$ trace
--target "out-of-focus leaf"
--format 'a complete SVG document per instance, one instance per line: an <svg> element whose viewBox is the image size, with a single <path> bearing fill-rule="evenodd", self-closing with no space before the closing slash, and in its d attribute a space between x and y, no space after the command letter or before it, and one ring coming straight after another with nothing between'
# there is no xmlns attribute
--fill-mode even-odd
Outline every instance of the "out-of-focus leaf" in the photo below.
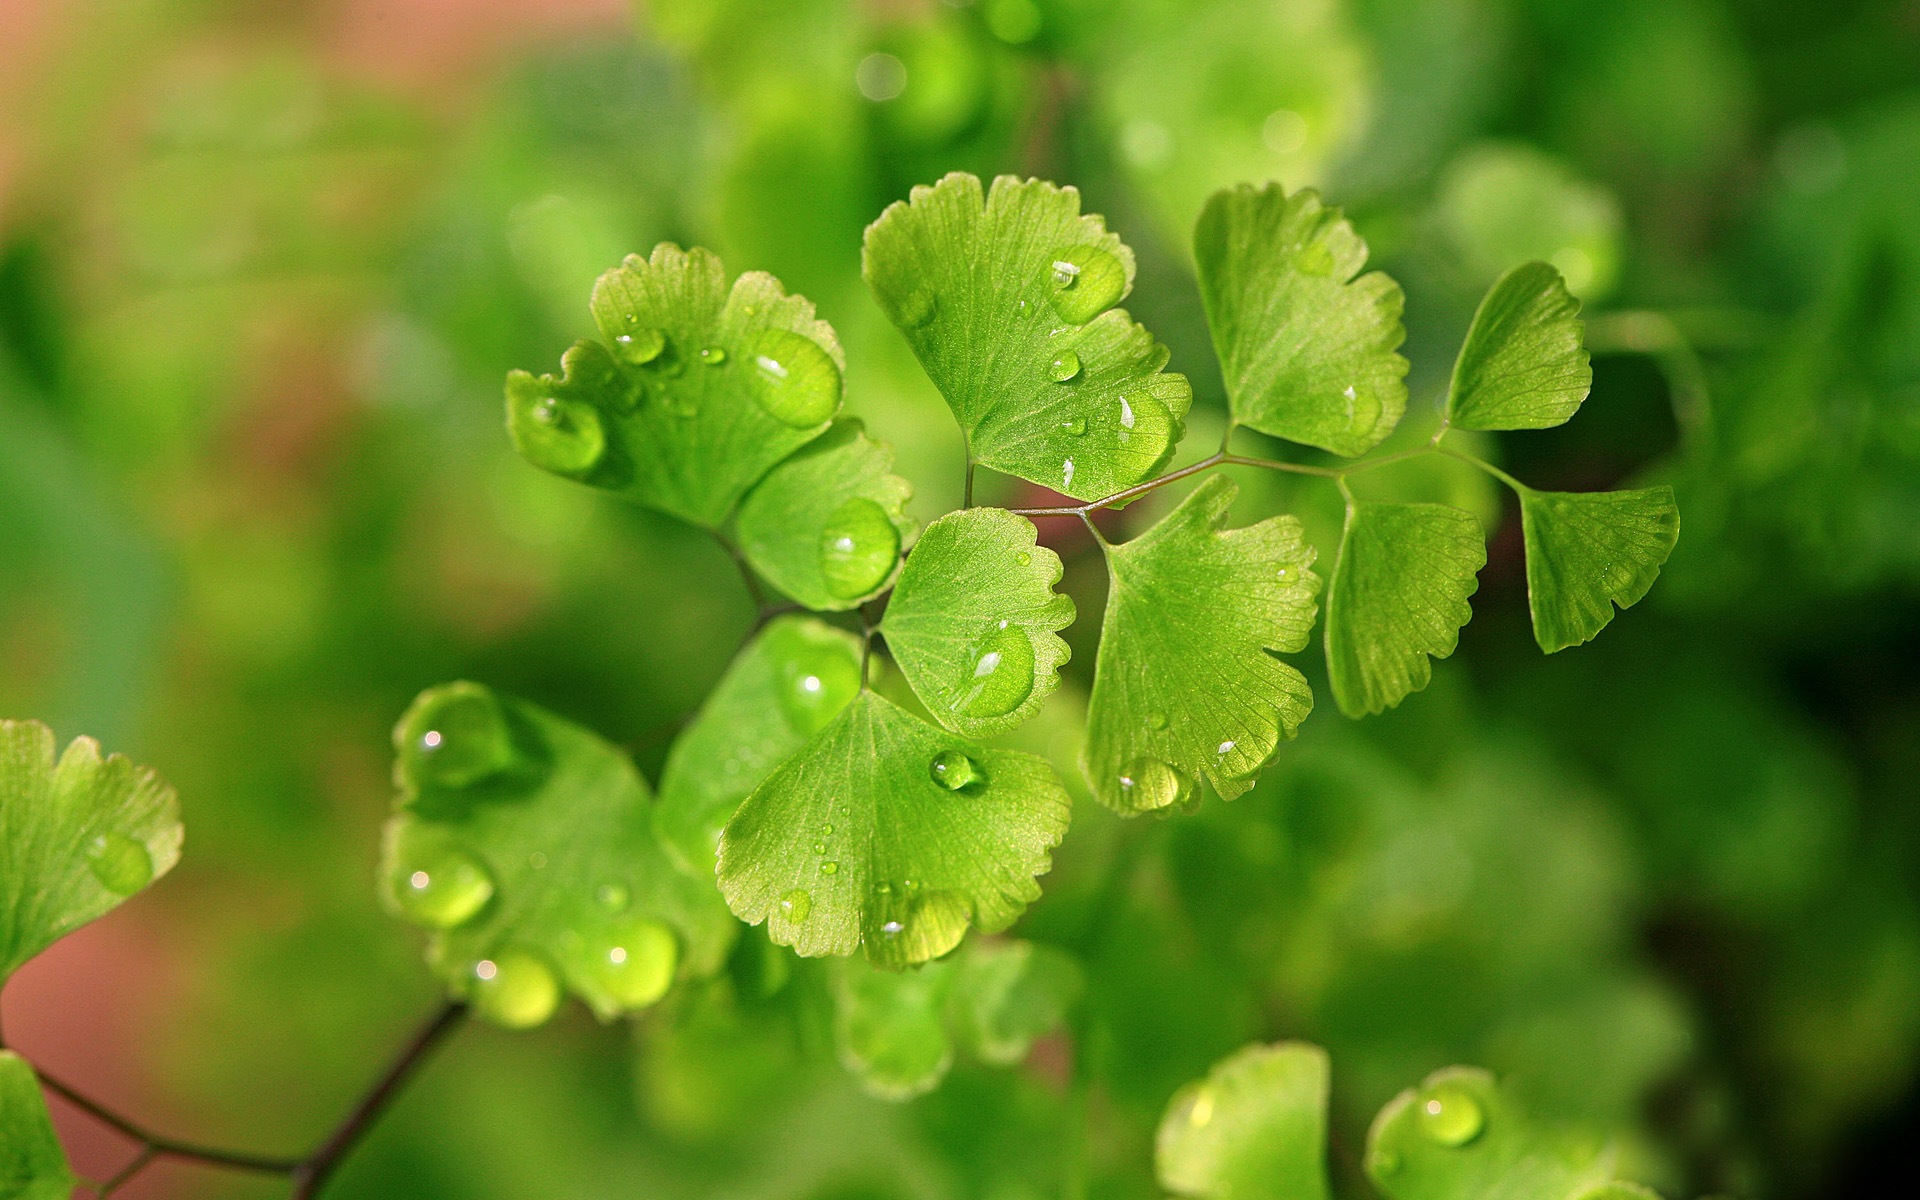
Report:
<svg viewBox="0 0 1920 1200"><path fill-rule="evenodd" d="M1160 1185L1177 1194L1209 1200L1325 1200L1329 1192L1325 1165L1329 1068L1326 1052L1316 1046L1296 1042L1248 1046L1213 1066L1205 1079L1184 1087L1170 1102L1157 1131L1155 1160Z"/></svg>
<svg viewBox="0 0 1920 1200"><path fill-rule="evenodd" d="M30 1064L12 1051L0 1051L0 1200L69 1200L79 1181L70 1168L47 1107L38 1078Z"/></svg>
<svg viewBox="0 0 1920 1200"><path fill-rule="evenodd" d="M1486 1071L1454 1066L1431 1074L1420 1086L1401 1093L1380 1111L1369 1133L1365 1164L1368 1175L1390 1200L1575 1200L1611 1182L1612 1157L1598 1140L1536 1125Z"/></svg>

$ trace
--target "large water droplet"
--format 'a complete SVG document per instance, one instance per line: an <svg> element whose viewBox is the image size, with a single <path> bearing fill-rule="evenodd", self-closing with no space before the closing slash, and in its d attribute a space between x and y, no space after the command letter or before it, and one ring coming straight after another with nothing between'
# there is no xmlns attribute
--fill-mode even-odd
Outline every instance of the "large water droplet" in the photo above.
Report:
<svg viewBox="0 0 1920 1200"><path fill-rule="evenodd" d="M474 964L471 1001L476 1012L493 1023L512 1029L530 1028L544 1023L557 1009L561 994L558 980L552 968L539 956L528 951L513 950Z"/></svg>
<svg viewBox="0 0 1920 1200"><path fill-rule="evenodd" d="M1157 399L1144 393L1118 396L1113 413L1113 433L1117 450L1114 461L1116 478L1129 483L1145 478L1161 463L1175 436L1175 423L1168 409Z"/></svg>
<svg viewBox="0 0 1920 1200"><path fill-rule="evenodd" d="M949 791L981 790L988 780L984 770L975 759L958 750L947 750L938 754L931 760L929 768L931 777L936 784Z"/></svg>
<svg viewBox="0 0 1920 1200"><path fill-rule="evenodd" d="M1123 800L1128 808L1139 811L1163 808L1176 802L1184 789L1182 777L1167 763L1156 758L1144 757L1133 761L1119 776L1118 782Z"/></svg>
<svg viewBox="0 0 1920 1200"><path fill-rule="evenodd" d="M1127 286L1126 271L1121 261L1105 250L1092 246L1083 246L1060 252L1050 265L1052 305L1061 317L1075 324L1084 324L1117 302Z"/></svg>
<svg viewBox="0 0 1920 1200"><path fill-rule="evenodd" d="M399 737L402 760L420 783L456 789L478 783L508 768L515 754L504 711L492 691L473 683L455 683L440 689L428 703L411 712Z"/></svg>
<svg viewBox="0 0 1920 1200"><path fill-rule="evenodd" d="M1081 372L1081 360L1074 350L1065 350L1055 357L1050 364L1048 373L1051 380L1058 383L1065 383L1076 377Z"/></svg>
<svg viewBox="0 0 1920 1200"><path fill-rule="evenodd" d="M516 447L529 463L557 474L576 477L590 474L606 454L607 436L599 410L586 400L541 394L524 386L509 386L509 430Z"/></svg>
<svg viewBox="0 0 1920 1200"><path fill-rule="evenodd" d="M120 832L106 832L91 839L85 848L89 870L103 887L119 896L129 896L146 886L153 879L153 863L147 848L142 842Z"/></svg>
<svg viewBox="0 0 1920 1200"><path fill-rule="evenodd" d="M761 407L780 422L794 428L808 428L830 419L838 407L841 399L841 372L832 357L817 343L797 333L783 330L766 330L755 340L751 354L753 392Z"/></svg>
<svg viewBox="0 0 1920 1200"><path fill-rule="evenodd" d="M633 917L614 922L585 936L578 949L581 981L611 999L622 1010L642 1009L660 999L671 986L680 951L674 933L660 922L642 917Z"/></svg>
<svg viewBox="0 0 1920 1200"><path fill-rule="evenodd" d="M776 695L782 711L795 731L808 739L824 729L859 692L860 682L858 659L850 648L838 642L821 642L789 633L775 649Z"/></svg>
<svg viewBox="0 0 1920 1200"><path fill-rule="evenodd" d="M613 339L616 357L629 364L637 366L652 362L660 356L666 345L665 335L659 329L642 329L620 334Z"/></svg>
<svg viewBox="0 0 1920 1200"><path fill-rule="evenodd" d="M881 505L865 497L854 497L839 505L822 528L819 555L822 578L827 590L837 598L852 599L868 594L883 584L893 569L899 554L901 536Z"/></svg>
<svg viewBox="0 0 1920 1200"><path fill-rule="evenodd" d="M402 834L394 854L389 887L396 906L407 919L430 928L449 929L468 921L484 907L496 889L491 874L479 860L456 845L416 831Z"/></svg>
<svg viewBox="0 0 1920 1200"><path fill-rule="evenodd" d="M809 893L800 889L795 889L786 893L779 902L780 913L791 921L797 923L804 922L811 913L812 901Z"/></svg>
<svg viewBox="0 0 1920 1200"><path fill-rule="evenodd" d="M1455 1083L1442 1083L1422 1093L1417 1100L1417 1119L1421 1129L1429 1138L1441 1145L1449 1147L1464 1146L1478 1137L1484 1129L1486 1121L1485 1111L1478 1099L1465 1086Z"/></svg>
<svg viewBox="0 0 1920 1200"><path fill-rule="evenodd" d="M1013 712L1032 692L1035 658L1032 640L1022 627L1003 624L991 631L974 646L969 656L969 672L962 682L953 709L963 715L978 718L991 718Z"/></svg>

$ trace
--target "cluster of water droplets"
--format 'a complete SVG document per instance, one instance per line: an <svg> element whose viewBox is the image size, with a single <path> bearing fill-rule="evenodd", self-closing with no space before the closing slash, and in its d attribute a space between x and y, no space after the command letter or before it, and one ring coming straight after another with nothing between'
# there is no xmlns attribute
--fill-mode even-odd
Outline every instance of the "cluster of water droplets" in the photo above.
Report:
<svg viewBox="0 0 1920 1200"><path fill-rule="evenodd" d="M614 357L629 367L639 368L644 390L659 396L665 411L680 418L695 416L704 386L682 381L690 361L710 369L740 370L746 386L760 407L783 424L796 428L812 428L831 418L841 399L841 378L838 365L824 348L803 334L781 329L763 329L751 336L741 363L721 344L677 345L663 330L639 326L637 315L628 315L628 328L612 337ZM758 306L747 305L743 314L750 318L758 315Z"/></svg>

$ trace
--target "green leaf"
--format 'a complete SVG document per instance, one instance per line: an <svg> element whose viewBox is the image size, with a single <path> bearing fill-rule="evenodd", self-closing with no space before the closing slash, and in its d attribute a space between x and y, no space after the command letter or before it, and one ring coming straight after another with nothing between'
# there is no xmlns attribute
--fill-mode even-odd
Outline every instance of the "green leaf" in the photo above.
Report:
<svg viewBox="0 0 1920 1200"><path fill-rule="evenodd" d="M1480 521L1471 514L1443 504L1350 504L1326 603L1325 644L1331 689L1342 712L1351 717L1381 712L1429 684L1431 672L1428 656L1445 658L1455 649L1459 630L1472 617L1468 599L1477 588L1477 574L1487 559Z"/></svg>
<svg viewBox="0 0 1920 1200"><path fill-rule="evenodd" d="M868 959L892 967L937 958L959 943L969 922L988 933L1004 929L1040 892L1034 878L1051 868L1050 853L1064 835L1071 805L1067 792L1044 759L1016 751L983 749L926 723L870 691L861 693L804 751L778 768L740 807L722 835L719 865L720 887L735 914L752 925L767 921L771 938L807 956L850 954L864 943Z"/></svg>
<svg viewBox="0 0 1920 1200"><path fill-rule="evenodd" d="M479 684L459 682L428 689L395 727L397 802L384 839L383 898L397 915L433 930L428 960L453 994L470 1000L483 1015L512 1028L541 1024L557 1007L563 986L605 1019L653 1004L677 978L717 971L737 931L709 880L678 870L652 833L649 790L626 756L596 736L531 704L498 695Z"/></svg>
<svg viewBox="0 0 1920 1200"><path fill-rule="evenodd" d="M1324 1049L1298 1042L1248 1046L1213 1066L1205 1080L1187 1085L1173 1097L1159 1126L1156 1142L1156 1169L1161 1186L1179 1195L1222 1200L1325 1200L1329 1192L1325 1163L1329 1066Z"/></svg>
<svg viewBox="0 0 1920 1200"><path fill-rule="evenodd" d="M1278 184L1242 185L1215 193L1202 212L1195 233L1195 254L1203 300L1236 422L1268 434L1352 457L1365 453L1393 432L1405 410L1408 361L1397 352L1405 337L1401 319L1405 299L1399 285L1381 271L1362 273L1368 248L1337 208L1326 207L1312 189L1287 194Z"/></svg>
<svg viewBox="0 0 1920 1200"><path fill-rule="evenodd" d="M55 734L41 722L0 720L0 986L21 966L57 939L104 915L172 868L178 860L183 835L175 793L153 772L117 754L103 758L96 741L82 736L73 740L55 762Z"/></svg>
<svg viewBox="0 0 1920 1200"><path fill-rule="evenodd" d="M747 489L787 456L824 432L840 405L845 357L830 325L816 319L811 301L785 294L778 280L757 271L742 275L728 288L722 263L709 252L661 243L647 260L634 254L597 281L590 306L604 341L579 341L562 356L562 377L511 371L506 384L508 429L516 447L531 463L708 527L720 525Z"/></svg>
<svg viewBox="0 0 1920 1200"><path fill-rule="evenodd" d="M784 616L774 620L744 646L687 728L676 740L663 769L658 800L653 809L654 828L670 855L685 869L705 879L715 868L721 830L748 794L836 717L860 691L861 642L855 635L805 616Z"/></svg>
<svg viewBox="0 0 1920 1200"><path fill-rule="evenodd" d="M1510 270L1494 284L1478 308L1455 365L1449 392L1448 413L1452 426L1474 430L1542 429L1560 425L1572 417L1591 390L1592 374L1577 299L1570 294L1558 270L1543 262L1528 262Z"/></svg>
<svg viewBox="0 0 1920 1200"><path fill-rule="evenodd" d="M745 496L735 524L740 548L754 569L788 597L815 611L849 610L883 591L894 580L903 547L915 525L903 507L913 494L911 484L892 473L892 449L865 436L859 420L846 419L778 465Z"/></svg>
<svg viewBox="0 0 1920 1200"><path fill-rule="evenodd" d="M1209 478L1158 524L1130 542L1106 547L1111 584L1096 667L1083 765L1097 798L1113 809L1130 814L1162 808L1185 799L1202 776L1226 799L1240 795L1312 708L1311 692L1302 674L1273 655L1300 651L1307 643L1321 581L1309 568L1315 557L1295 517L1281 515L1239 530L1222 528L1238 488L1224 477Z"/></svg>
<svg viewBox="0 0 1920 1200"><path fill-rule="evenodd" d="M1640 490L1571 494L1520 489L1530 608L1537 642L1548 654L1590 640L1613 619L1615 605L1626 609L1647 594L1677 542L1679 515L1672 487L1662 486Z"/></svg>
<svg viewBox="0 0 1920 1200"><path fill-rule="evenodd" d="M1062 563L1054 551L1036 545L1036 529L1029 520L997 508L973 508L950 513L931 524L908 559L879 628L912 689L939 723L968 736L983 737L1005 732L1028 720L1058 685L1058 669L1069 659L1069 648L1056 632L1074 621L1074 602L1052 590L1062 577Z"/></svg>
<svg viewBox="0 0 1920 1200"><path fill-rule="evenodd" d="M1084 974L1073 958L1054 948L1022 940L970 942L959 957L949 1011L956 1035L979 1060L995 1066L1011 1066L1026 1060L1035 1040L1059 1027L1084 990Z"/></svg>
<svg viewBox="0 0 1920 1200"><path fill-rule="evenodd" d="M1192 391L1184 376L1162 373L1170 352L1122 311L1111 309L1131 288L1135 268L1132 252L1093 215L1081 216L1078 191L1042 181L997 177L985 196L978 177L956 172L890 206L866 231L864 273L884 310L903 333L965 432L974 461L1085 500L1102 497L1146 479L1166 461L1182 436Z"/></svg>
<svg viewBox="0 0 1920 1200"><path fill-rule="evenodd" d="M80 1183L70 1167L52 1122L38 1077L30 1064L16 1053L0 1050L0 1200L67 1200Z"/></svg>
<svg viewBox="0 0 1920 1200"><path fill-rule="evenodd" d="M1389 1200L1574 1200L1611 1180L1611 1156L1599 1141L1535 1124L1485 1070L1452 1066L1428 1076L1421 1086L1401 1093L1380 1111L1369 1133L1365 1164L1368 1174Z"/></svg>
<svg viewBox="0 0 1920 1200"><path fill-rule="evenodd" d="M833 979L835 1048L842 1064L871 1094L886 1100L903 1101L933 1090L946 1075L954 1060L954 1044L943 1015L955 975L952 961L937 961L904 971L885 970L857 958L834 963Z"/></svg>

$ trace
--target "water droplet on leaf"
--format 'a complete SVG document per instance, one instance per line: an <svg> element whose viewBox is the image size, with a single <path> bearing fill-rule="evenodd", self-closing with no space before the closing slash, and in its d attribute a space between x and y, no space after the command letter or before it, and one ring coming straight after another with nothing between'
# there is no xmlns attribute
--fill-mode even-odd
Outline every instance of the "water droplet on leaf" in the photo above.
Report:
<svg viewBox="0 0 1920 1200"><path fill-rule="evenodd" d="M786 893L779 902L779 907L782 914L795 923L804 922L811 913L812 902L809 893L803 890L795 889Z"/></svg>
<svg viewBox="0 0 1920 1200"><path fill-rule="evenodd" d="M606 454L607 438L600 413L592 404L580 399L564 399L553 395L531 396L524 391L510 387L509 430L517 449L529 463L553 473L577 477L590 473Z"/></svg>
<svg viewBox="0 0 1920 1200"><path fill-rule="evenodd" d="M558 1007L561 993L556 975L542 958L530 952L515 950L476 963L473 970L474 980L471 990L471 1001L476 1012L493 1023L512 1029L530 1028L544 1023Z"/></svg>
<svg viewBox="0 0 1920 1200"><path fill-rule="evenodd" d="M749 372L756 400L767 413L792 428L810 428L831 418L841 400L841 377L839 367L825 349L807 337L785 330L766 330L755 340L751 355L753 370Z"/></svg>
<svg viewBox="0 0 1920 1200"><path fill-rule="evenodd" d="M898 530L879 503L856 496L837 507L822 529L819 554L822 579L829 593L844 600L860 597L879 587L891 573L899 555L900 539Z"/></svg>
<svg viewBox="0 0 1920 1200"><path fill-rule="evenodd" d="M147 847L141 842L120 832L107 832L94 837L87 845L86 854L89 870L103 887L119 896L129 896L146 886L153 878L153 864Z"/></svg>
<svg viewBox="0 0 1920 1200"><path fill-rule="evenodd" d="M1421 1094L1417 1102L1417 1118L1421 1129L1430 1139L1443 1146L1458 1147L1468 1144L1482 1134L1486 1121L1485 1112L1479 1100L1464 1086L1453 1083L1443 1083Z"/></svg>
<svg viewBox="0 0 1920 1200"><path fill-rule="evenodd" d="M1318 276L1328 276L1333 270L1334 262L1331 250L1324 241L1315 241L1302 247L1296 259L1297 268L1303 273Z"/></svg>
<svg viewBox="0 0 1920 1200"><path fill-rule="evenodd" d="M474 684L452 684L442 689L425 705L410 713L400 739L401 756L415 779L424 784L453 788L471 786L507 769L515 754L502 705L489 690Z"/></svg>
<svg viewBox="0 0 1920 1200"><path fill-rule="evenodd" d="M1049 369L1049 376L1054 382L1065 383L1076 377L1081 372L1081 361L1076 351L1066 350L1052 360Z"/></svg>
<svg viewBox="0 0 1920 1200"><path fill-rule="evenodd" d="M1135 760L1120 775L1118 781L1122 795L1128 807L1137 810L1164 808L1176 802L1184 790L1182 777L1169 764L1156 758L1146 757Z"/></svg>
<svg viewBox="0 0 1920 1200"><path fill-rule="evenodd" d="M1168 725L1168 716L1163 712L1155 710L1150 712L1147 717L1147 725L1154 730L1164 730Z"/></svg>
<svg viewBox="0 0 1920 1200"><path fill-rule="evenodd" d="M1114 413L1114 434L1117 451L1114 461L1116 477L1129 482L1144 479L1159 466L1175 437L1175 423L1168 409L1151 395L1118 396Z"/></svg>
<svg viewBox="0 0 1920 1200"><path fill-rule="evenodd" d="M823 875L833 875L837 873L838 869L838 862L829 860L821 864L820 870Z"/></svg>
<svg viewBox="0 0 1920 1200"><path fill-rule="evenodd" d="M919 328L931 321L937 309L937 297L931 290L917 286L911 288L897 298L895 309L895 320L901 325L908 328Z"/></svg>
<svg viewBox="0 0 1920 1200"><path fill-rule="evenodd" d="M1081 246L1059 253L1051 266L1053 286L1050 294L1053 306L1062 318L1074 324L1085 324L1118 301L1126 288L1126 271L1121 261L1105 250L1092 246ZM1064 274L1067 283L1060 283Z"/></svg>
<svg viewBox="0 0 1920 1200"><path fill-rule="evenodd" d="M987 776L978 762L963 752L956 750L947 750L936 755L930 762L930 774L934 782L948 791L977 790L985 786Z"/></svg>
<svg viewBox="0 0 1920 1200"><path fill-rule="evenodd" d="M468 921L483 908L496 890L492 875L476 857L452 843L421 836L407 837L404 833L394 855L390 892L399 911L409 920L429 928L450 929Z"/></svg>
<svg viewBox="0 0 1920 1200"><path fill-rule="evenodd" d="M699 352L699 358L702 363L711 366L717 366L723 364L727 358L725 348L714 346L702 348Z"/></svg>
<svg viewBox="0 0 1920 1200"><path fill-rule="evenodd" d="M987 718L1004 715L1017 709L1032 692L1035 658L1032 641L1024 629L1016 625L995 628L977 643L969 657L970 671L962 681L953 709L965 716Z"/></svg>
<svg viewBox="0 0 1920 1200"><path fill-rule="evenodd" d="M858 661L841 645L795 639L776 660L777 686L776 695L782 711L795 731L809 738L824 729L858 693L860 685Z"/></svg>
<svg viewBox="0 0 1920 1200"><path fill-rule="evenodd" d="M658 358L667 345L664 334L659 329L646 329L619 334L614 339L616 356L624 362L635 366L647 364Z"/></svg>
<svg viewBox="0 0 1920 1200"><path fill-rule="evenodd" d="M674 933L660 922L640 916L616 921L585 936L579 947L579 978L587 990L598 990L624 1010L641 1009L659 1000L671 986L680 951Z"/></svg>

